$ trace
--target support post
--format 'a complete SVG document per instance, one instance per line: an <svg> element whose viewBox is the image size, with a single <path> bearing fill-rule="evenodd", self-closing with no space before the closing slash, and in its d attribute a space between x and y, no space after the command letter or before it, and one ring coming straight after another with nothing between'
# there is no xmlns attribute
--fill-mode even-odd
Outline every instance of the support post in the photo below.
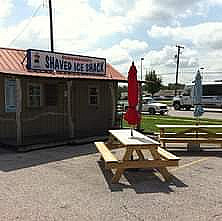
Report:
<svg viewBox="0 0 222 221"><path fill-rule="evenodd" d="M22 92L21 83L21 79L17 78L16 81L16 123L17 141L17 145L21 145L22 143L22 124L21 120L22 104Z"/></svg>
<svg viewBox="0 0 222 221"><path fill-rule="evenodd" d="M74 127L72 115L72 112L71 99L72 101L71 97L72 85L72 81L68 81L67 84L67 93L68 99L67 97L68 103L67 111L68 113L68 117L69 133L69 137L72 138L74 137Z"/></svg>
<svg viewBox="0 0 222 221"><path fill-rule="evenodd" d="M112 81L109 86L110 86L110 89L112 101L112 125L110 126L114 127L116 123L116 114L117 116L116 109L116 98L115 93L114 84Z"/></svg>

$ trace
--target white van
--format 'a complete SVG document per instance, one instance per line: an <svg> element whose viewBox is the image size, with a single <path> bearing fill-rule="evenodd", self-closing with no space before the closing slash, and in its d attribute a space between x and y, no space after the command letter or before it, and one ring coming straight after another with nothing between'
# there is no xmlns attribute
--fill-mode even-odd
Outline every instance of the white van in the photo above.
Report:
<svg viewBox="0 0 222 221"><path fill-rule="evenodd" d="M210 108L210 107L215 108L222 108L222 82L205 82L201 85L203 85L202 106ZM182 94L173 98L173 105L175 110L179 110L183 108L187 110L190 110L191 107L193 107L192 98L192 92L194 84L189 84L191 85L186 85Z"/></svg>

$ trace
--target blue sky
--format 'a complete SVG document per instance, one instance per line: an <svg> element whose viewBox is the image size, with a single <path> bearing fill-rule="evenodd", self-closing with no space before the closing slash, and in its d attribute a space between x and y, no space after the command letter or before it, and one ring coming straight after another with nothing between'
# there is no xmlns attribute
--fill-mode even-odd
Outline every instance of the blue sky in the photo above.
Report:
<svg viewBox="0 0 222 221"><path fill-rule="evenodd" d="M148 70L155 69L157 74L161 77L164 84L173 83L175 82L176 61L174 57L177 52L176 44L184 46L181 56L180 65L179 82L183 83L187 83L191 82L198 68L204 67L203 80L210 81L222 79L220 71L222 71L222 0L188 0L184 1L180 0L75 0L52 0L53 5L54 21L55 51L93 56L104 57L118 70L122 73L126 75L132 61L134 61L140 73L140 57L144 57L142 69L143 77ZM27 49L30 48L49 49L49 37L48 0L0 0L0 47L7 47ZM36 12L35 16L32 15Z"/></svg>

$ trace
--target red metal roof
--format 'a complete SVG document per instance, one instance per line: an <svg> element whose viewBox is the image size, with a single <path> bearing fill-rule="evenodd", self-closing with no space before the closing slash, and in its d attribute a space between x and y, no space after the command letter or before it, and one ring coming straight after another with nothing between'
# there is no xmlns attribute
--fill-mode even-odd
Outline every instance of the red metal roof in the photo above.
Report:
<svg viewBox="0 0 222 221"><path fill-rule="evenodd" d="M27 61L26 56L26 50L19 49L1 48L0 49L0 74L15 75L25 76L40 77L60 78L75 79L85 79L106 80L111 80L124 82L128 81L126 80L128 79L115 69L109 64L106 65L106 74L105 76L81 74L77 73L52 72L40 71L31 71L26 68Z"/></svg>

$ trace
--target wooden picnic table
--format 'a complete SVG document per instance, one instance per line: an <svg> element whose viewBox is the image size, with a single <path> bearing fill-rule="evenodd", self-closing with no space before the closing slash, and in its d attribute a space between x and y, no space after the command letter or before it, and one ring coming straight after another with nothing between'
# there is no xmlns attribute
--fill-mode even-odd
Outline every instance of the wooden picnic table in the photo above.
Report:
<svg viewBox="0 0 222 221"><path fill-rule="evenodd" d="M162 129L167 128L222 128L222 125L155 125L159 128L164 128Z"/></svg>
<svg viewBox="0 0 222 221"><path fill-rule="evenodd" d="M165 150L160 147L160 143L134 130L133 131L133 136L131 136L131 129L122 129L118 130L109 130L110 135L109 139L106 143L100 142L94 142L98 150L99 150L104 161L107 169L117 169L112 179L113 184L114 183L118 182L121 176L127 168L154 168L158 170L165 180L169 180L171 176L166 167L171 166L178 166L179 158L169 152ZM123 158L118 160L110 151L115 148L124 148L125 150ZM153 159L146 158L144 154L144 150L148 150L151 154ZM133 155L134 151L137 155L139 159L135 159Z"/></svg>
<svg viewBox="0 0 222 221"><path fill-rule="evenodd" d="M192 144L209 143L217 143L222 144L222 134L221 132L217 132L214 130L218 129L222 129L222 125L156 125L160 130L159 140L164 148L166 143L188 143L188 145ZM168 131L171 129L179 129L178 132L172 132Z"/></svg>

